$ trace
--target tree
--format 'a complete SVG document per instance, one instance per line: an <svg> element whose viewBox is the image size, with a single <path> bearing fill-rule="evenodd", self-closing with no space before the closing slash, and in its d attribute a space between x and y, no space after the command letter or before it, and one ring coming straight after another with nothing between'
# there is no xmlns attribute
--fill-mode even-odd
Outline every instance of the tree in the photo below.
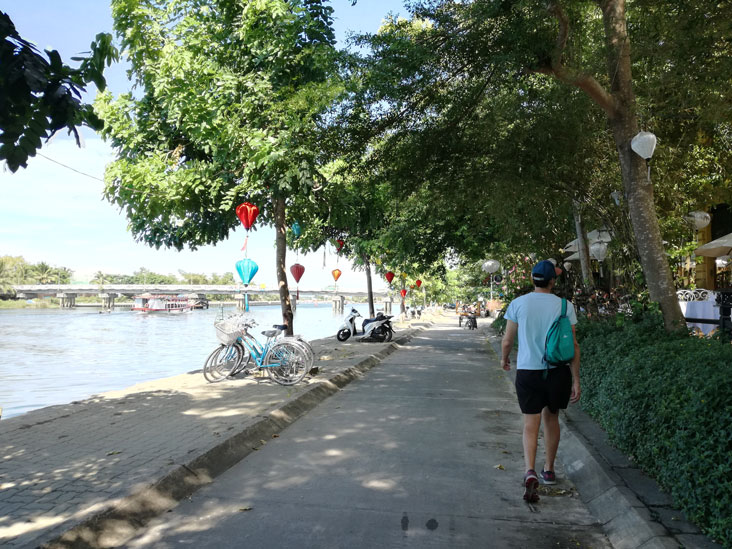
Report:
<svg viewBox="0 0 732 549"><path fill-rule="evenodd" d="M11 172L16 172L19 167L26 167L28 156L35 156L36 151L41 148L43 138L50 139L58 130L65 128L75 136L78 146L79 142L77 126L86 125L98 131L102 124L90 105L81 103L81 95L88 83L93 82L99 90L104 90L106 84L103 74L104 68L118 59L118 54L111 42L111 35L103 33L97 35L88 57L73 57L73 61L80 61L79 67L74 69L64 64L57 50L46 51L47 61L32 44L20 36L9 16L0 10L0 64L3 68L0 78L0 161L5 160Z"/></svg>
<svg viewBox="0 0 732 549"><path fill-rule="evenodd" d="M54 274L54 268L44 262L41 262L33 266L34 274L36 279L39 284L51 284L56 281Z"/></svg>
<svg viewBox="0 0 732 549"><path fill-rule="evenodd" d="M102 133L118 151L118 160L107 168L105 197L125 209L134 237L153 246L184 247L218 242L239 224L233 211L240 202L248 201L259 205L259 222L276 226L277 268L284 322L292 332L292 315L285 268L287 203L299 195L306 196L326 183L319 170L317 127L333 97L341 91L336 77L334 38L331 26L331 9L321 0L213 1L203 6L196 0L160 2L153 5L137 0L113 0L112 5L115 28L128 55L139 91L136 98L129 94L115 100L108 94L100 95L96 107L106 126Z"/></svg>
<svg viewBox="0 0 732 549"><path fill-rule="evenodd" d="M97 271L94 275L90 282L93 284L97 284L101 286L108 282L110 277L101 271Z"/></svg>
<svg viewBox="0 0 732 549"><path fill-rule="evenodd" d="M7 294L11 293L12 287L14 282L13 277L14 274L10 266L10 262L4 258L0 258L0 294Z"/></svg>

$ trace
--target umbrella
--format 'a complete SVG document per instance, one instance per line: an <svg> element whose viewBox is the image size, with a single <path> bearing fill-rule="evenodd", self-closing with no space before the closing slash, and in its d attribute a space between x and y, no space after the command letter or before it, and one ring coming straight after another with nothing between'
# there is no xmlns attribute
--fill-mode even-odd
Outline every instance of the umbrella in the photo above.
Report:
<svg viewBox="0 0 732 549"><path fill-rule="evenodd" d="M611 236L609 230L603 227L604 228L597 229L587 233L588 246L589 246L596 242L611 242ZM565 252L574 252L578 251L578 238L569 243L563 248Z"/></svg>
<svg viewBox="0 0 732 549"><path fill-rule="evenodd" d="M697 256L714 257L718 257L732 254L732 233L730 233L703 245L695 249L694 252Z"/></svg>

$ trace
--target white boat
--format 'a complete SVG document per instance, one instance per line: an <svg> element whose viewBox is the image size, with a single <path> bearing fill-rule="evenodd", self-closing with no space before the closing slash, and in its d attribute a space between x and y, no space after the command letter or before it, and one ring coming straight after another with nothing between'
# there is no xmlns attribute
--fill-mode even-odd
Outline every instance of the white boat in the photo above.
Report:
<svg viewBox="0 0 732 549"><path fill-rule="evenodd" d="M134 304L131 311L150 313L169 313L173 314L177 313L190 312L193 306L189 301L188 297L181 297L168 295L143 294L134 297Z"/></svg>

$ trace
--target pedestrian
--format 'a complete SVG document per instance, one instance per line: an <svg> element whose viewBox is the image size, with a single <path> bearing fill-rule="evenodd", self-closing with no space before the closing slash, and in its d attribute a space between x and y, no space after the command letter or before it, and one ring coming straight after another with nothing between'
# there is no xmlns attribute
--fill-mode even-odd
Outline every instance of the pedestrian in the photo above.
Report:
<svg viewBox="0 0 732 549"><path fill-rule="evenodd" d="M507 323L502 343L502 355L501 364L504 370L510 371L510 356L516 336L518 336L518 351L516 361L516 379L515 383L518 400L523 416L523 447L526 473L524 477L524 499L529 502L538 502L537 488L540 481L545 484L556 484L556 478L554 464L560 439L559 409L566 409L569 402L576 403L580 398L580 351L575 332L576 316L573 304L568 301L566 314L572 325L575 353L570 365L554 367L544 361L546 336L552 324L561 315L562 299L551 293L556 281L557 270L551 261L543 260L533 267L531 275L534 286L534 291L514 299L509 305L505 314ZM546 455L541 474L536 474L535 467L539 430L542 420Z"/></svg>

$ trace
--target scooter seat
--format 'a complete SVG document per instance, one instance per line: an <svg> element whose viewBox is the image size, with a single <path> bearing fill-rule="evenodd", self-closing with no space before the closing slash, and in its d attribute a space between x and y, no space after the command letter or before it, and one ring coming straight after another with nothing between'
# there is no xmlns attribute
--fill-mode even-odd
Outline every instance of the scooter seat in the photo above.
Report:
<svg viewBox="0 0 732 549"><path fill-rule="evenodd" d="M278 335L283 331L281 330L266 330L261 332L263 336L264 336L268 338L276 337Z"/></svg>

